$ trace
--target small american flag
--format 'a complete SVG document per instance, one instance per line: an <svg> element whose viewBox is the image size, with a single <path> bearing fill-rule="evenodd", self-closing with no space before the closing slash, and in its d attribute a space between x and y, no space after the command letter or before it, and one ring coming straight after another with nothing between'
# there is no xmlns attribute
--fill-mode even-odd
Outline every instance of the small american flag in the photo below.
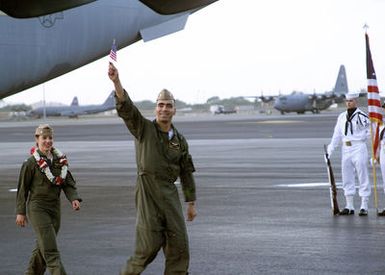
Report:
<svg viewBox="0 0 385 275"><path fill-rule="evenodd" d="M376 160L378 155L379 139L379 128L382 124L383 118L383 112L381 106L381 101L378 88L375 70L374 69L371 53L369 43L369 38L367 33L365 33L366 45L366 57L367 71L367 75L368 89L367 87L368 95L368 108L369 118L371 122L372 138L372 142L373 156Z"/></svg>
<svg viewBox="0 0 385 275"><path fill-rule="evenodd" d="M114 38L113 42L110 52L110 59L116 62L117 62L117 50L115 40Z"/></svg>

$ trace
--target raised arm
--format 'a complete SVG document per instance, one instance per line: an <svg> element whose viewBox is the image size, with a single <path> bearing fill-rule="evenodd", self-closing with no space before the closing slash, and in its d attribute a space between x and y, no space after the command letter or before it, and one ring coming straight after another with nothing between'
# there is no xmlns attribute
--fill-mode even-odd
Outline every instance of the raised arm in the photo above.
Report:
<svg viewBox="0 0 385 275"><path fill-rule="evenodd" d="M116 97L117 98L116 107L118 114L124 121L127 127L133 136L137 139L141 139L142 134L144 126L147 120L142 115L138 109L134 104L128 95L128 94L124 89L121 83L119 78L119 74L117 68L110 62L108 71L108 75L110 79L114 84Z"/></svg>
<svg viewBox="0 0 385 275"><path fill-rule="evenodd" d="M111 80L113 83L115 88L115 92L117 97L120 102L124 101L124 90L120 81L119 77L119 73L116 67L110 62L109 65L108 75Z"/></svg>

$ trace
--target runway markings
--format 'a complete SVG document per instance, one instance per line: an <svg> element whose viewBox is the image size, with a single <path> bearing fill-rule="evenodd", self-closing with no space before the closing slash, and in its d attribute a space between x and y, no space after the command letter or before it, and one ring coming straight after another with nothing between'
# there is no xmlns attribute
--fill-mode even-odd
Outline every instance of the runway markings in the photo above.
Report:
<svg viewBox="0 0 385 275"><path fill-rule="evenodd" d="M255 123L260 124L293 124L304 123L304 121L290 120L268 120L264 121L258 121Z"/></svg>
<svg viewBox="0 0 385 275"><path fill-rule="evenodd" d="M281 187L298 188L315 187L330 186L330 183L326 182L322 182L318 183L307 183L289 184L281 184L275 186ZM336 183L338 189L342 187L342 183Z"/></svg>
<svg viewBox="0 0 385 275"><path fill-rule="evenodd" d="M296 124L305 123L305 121L289 120L264 120L260 121L236 121L226 122L229 124Z"/></svg>

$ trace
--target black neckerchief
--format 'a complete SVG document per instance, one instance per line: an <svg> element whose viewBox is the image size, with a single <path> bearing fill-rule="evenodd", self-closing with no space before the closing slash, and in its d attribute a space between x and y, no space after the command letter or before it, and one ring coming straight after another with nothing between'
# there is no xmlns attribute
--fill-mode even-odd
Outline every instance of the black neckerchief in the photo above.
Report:
<svg viewBox="0 0 385 275"><path fill-rule="evenodd" d="M350 108L352 109L347 109L347 113L346 118L347 119L345 125L345 135L346 137L348 130L350 124L350 131L352 135L353 133L353 129L352 120L355 115L355 110L356 112L357 108Z"/></svg>
<svg viewBox="0 0 385 275"><path fill-rule="evenodd" d="M361 119L361 116L368 118L368 116L360 111L356 112L357 108L351 108L353 109L348 109L347 112L346 118L347 120L345 124L345 135L346 137L348 130L350 124L350 130L351 134L353 134L353 130L352 119L357 115L358 122L356 123L359 124L362 126L364 126L364 124Z"/></svg>

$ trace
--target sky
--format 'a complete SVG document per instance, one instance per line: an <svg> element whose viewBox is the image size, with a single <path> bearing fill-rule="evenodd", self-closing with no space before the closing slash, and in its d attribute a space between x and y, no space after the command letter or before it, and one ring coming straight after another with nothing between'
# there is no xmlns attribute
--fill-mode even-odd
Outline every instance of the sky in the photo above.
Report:
<svg viewBox="0 0 385 275"><path fill-rule="evenodd" d="M190 104L203 103L210 97L217 96L222 99L232 97L288 94L295 90L307 93L331 91L334 86L340 65L345 64L349 90L356 91L366 87L365 39L363 26L367 23L373 60L380 92L385 84L385 1L381 0L220 0L190 16L184 30L146 43L140 41L118 51L118 67L122 83L134 101L145 100L154 100L161 89L166 88L172 92L176 98ZM101 104L114 87L107 76L108 56L97 61L40 85L4 99L8 103L23 103L30 104L41 100L44 94L47 102L58 102L69 105L75 95L79 97L79 104Z"/></svg>

